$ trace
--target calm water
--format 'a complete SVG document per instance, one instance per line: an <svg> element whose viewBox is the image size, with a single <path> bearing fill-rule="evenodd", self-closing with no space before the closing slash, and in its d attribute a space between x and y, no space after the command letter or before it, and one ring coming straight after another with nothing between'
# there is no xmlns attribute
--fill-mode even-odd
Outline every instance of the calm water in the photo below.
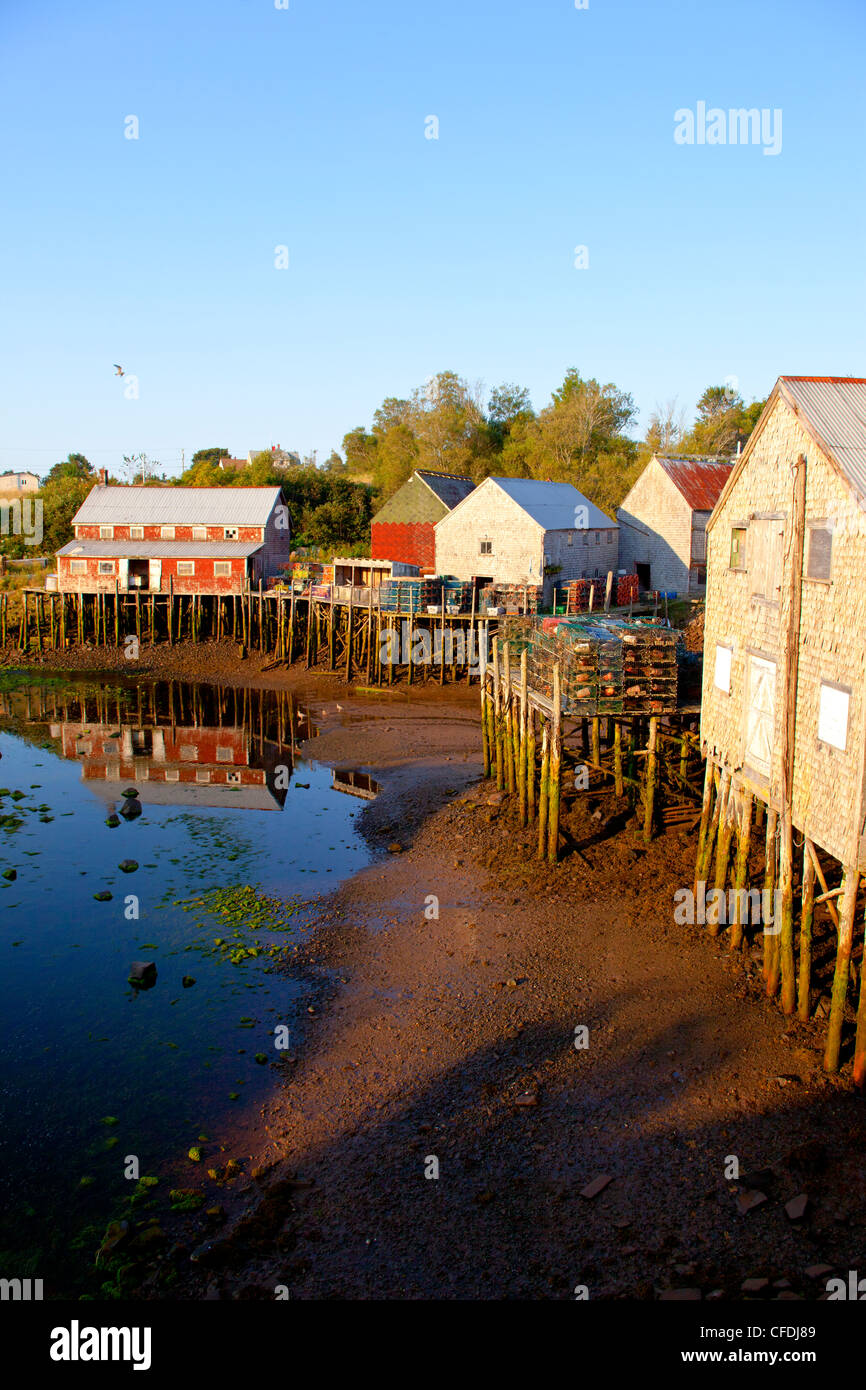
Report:
<svg viewBox="0 0 866 1390"><path fill-rule="evenodd" d="M132 1185L122 1176L125 1155L137 1155L141 1174L160 1175L159 1189L194 1184L196 1173L184 1156L203 1134L203 1162L225 1160L217 1145L232 1119L279 1084L273 1068L255 1057L275 1058L273 1030L305 1004L306 984L286 971L274 972L270 947L288 953L303 938L312 900L369 860L354 822L376 784L297 757L294 745L314 732L307 713L277 693L233 692L177 683L122 687L5 677L0 699L0 870L15 870L15 880L0 879L0 1277L44 1277L47 1294L85 1287L99 1235ZM135 989L127 981L133 961L153 961L158 974L153 988ZM129 801L137 814L106 824ZM123 860L139 865L133 872L118 869Z"/></svg>

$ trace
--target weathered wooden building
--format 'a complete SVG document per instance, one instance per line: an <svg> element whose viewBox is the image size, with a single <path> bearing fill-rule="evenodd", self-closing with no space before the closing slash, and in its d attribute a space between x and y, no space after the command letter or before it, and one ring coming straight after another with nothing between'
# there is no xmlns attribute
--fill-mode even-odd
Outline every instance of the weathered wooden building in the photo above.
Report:
<svg viewBox="0 0 866 1390"><path fill-rule="evenodd" d="M474 490L472 479L457 475L417 469L371 520L372 554L373 560L394 560L417 566L421 569L432 570L435 564L435 525Z"/></svg>
<svg viewBox="0 0 866 1390"><path fill-rule="evenodd" d="M781 986L785 1011L792 1012L798 992L800 1017L808 1017L811 926L816 872L823 879L816 849L821 848L844 868L841 888L824 892L829 902L839 899L838 954L825 1065L835 1070L846 996L859 874L866 869L866 686L866 379L781 377L716 504L707 529L707 579L701 740L709 761L697 879L707 876L714 823L719 839L715 877L723 883L731 834L748 840L755 801L768 807L767 865L770 882L778 881L783 896L780 932L766 934L768 993ZM793 832L804 839L799 987L794 972ZM866 997L862 996L854 1074L866 1078ZM719 781L715 812L709 821L714 768Z"/></svg>
<svg viewBox="0 0 866 1390"><path fill-rule="evenodd" d="M466 580L477 577L494 583L544 585L544 603L549 603L554 583L583 578L601 578L618 567L617 524L570 484L515 478L488 477L435 526L437 572Z"/></svg>
<svg viewBox="0 0 866 1390"><path fill-rule="evenodd" d="M706 525L734 465L728 460L654 455L617 510L619 527L619 567L637 575L644 589L672 591L685 595L703 593L706 583Z"/></svg>
<svg viewBox="0 0 866 1390"><path fill-rule="evenodd" d="M57 552L58 588L64 592L130 591L205 594L234 594L275 577L290 558L290 519L279 488L99 486L93 488L73 518L75 537Z"/></svg>

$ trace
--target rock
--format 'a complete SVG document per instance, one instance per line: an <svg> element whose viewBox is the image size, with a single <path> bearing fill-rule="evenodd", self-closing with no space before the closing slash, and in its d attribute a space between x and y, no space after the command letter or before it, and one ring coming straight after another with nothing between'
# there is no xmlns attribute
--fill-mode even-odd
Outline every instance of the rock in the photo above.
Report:
<svg viewBox="0 0 866 1390"><path fill-rule="evenodd" d="M109 828L117 828L120 824L120 819L118 815L113 813L106 818L105 823Z"/></svg>
<svg viewBox="0 0 866 1390"><path fill-rule="evenodd" d="M749 1277L741 1283L741 1291L745 1293L758 1293L769 1286L769 1279L764 1277Z"/></svg>
<svg viewBox="0 0 866 1390"><path fill-rule="evenodd" d="M185 988L189 988L195 985L196 981L194 977L187 975L183 975L181 984Z"/></svg>
<svg viewBox="0 0 866 1390"><path fill-rule="evenodd" d="M138 862L131 859L126 859L121 861L118 867L123 873L130 873L136 871L139 867Z"/></svg>
<svg viewBox="0 0 866 1390"><path fill-rule="evenodd" d="M157 976L157 970L155 962L143 962L139 961L132 963L129 970L128 981L132 986L139 988L149 988L155 983Z"/></svg>
<svg viewBox="0 0 866 1390"><path fill-rule="evenodd" d="M765 1193L758 1191L748 1190L739 1193L737 1199L737 1205L741 1215L746 1213L767 1201L767 1197Z"/></svg>
<svg viewBox="0 0 866 1390"><path fill-rule="evenodd" d="M809 1199L807 1193L800 1193L786 1203L785 1208L786 1213L790 1220L795 1221L801 1219L805 1213L809 1203Z"/></svg>
<svg viewBox="0 0 866 1390"><path fill-rule="evenodd" d="M594 1179L582 1189L580 1195L587 1199L595 1198L599 1194L614 1180L612 1176L604 1175L600 1175Z"/></svg>
<svg viewBox="0 0 866 1390"><path fill-rule="evenodd" d="M531 1092L526 1092L517 1097L515 1101L515 1105L521 1107L533 1107L538 1105L538 1098L537 1093Z"/></svg>
<svg viewBox="0 0 866 1390"><path fill-rule="evenodd" d="M389 844L387 848L389 853L396 854L401 854L403 851L403 847L401 843L394 841Z"/></svg>
<svg viewBox="0 0 866 1390"><path fill-rule="evenodd" d="M706 1301L716 1301L722 1299L724 1296L724 1289L714 1289L706 1295Z"/></svg>
<svg viewBox="0 0 866 1390"><path fill-rule="evenodd" d="M111 901L113 895L104 889L103 891L98 892L93 895L95 900L101 902Z"/></svg>
<svg viewBox="0 0 866 1390"><path fill-rule="evenodd" d="M681 1288L662 1292L660 1296L660 1301L700 1301L702 1297L700 1289L696 1288Z"/></svg>
<svg viewBox="0 0 866 1390"><path fill-rule="evenodd" d="M120 810L119 814L126 820L133 820L142 814L142 807L140 801L135 797L130 797L124 803Z"/></svg>
<svg viewBox="0 0 866 1390"><path fill-rule="evenodd" d="M811 1279L818 1279L832 1272L834 1267L828 1264L817 1264L806 1267L805 1272L806 1276Z"/></svg>
<svg viewBox="0 0 866 1390"><path fill-rule="evenodd" d="M96 1264L99 1265L100 1259L112 1253L125 1239L128 1233L129 1225L126 1220L109 1222L96 1256Z"/></svg>
<svg viewBox="0 0 866 1390"><path fill-rule="evenodd" d="M166 1235L158 1225L151 1225L146 1227L135 1236L131 1242L131 1248L141 1251L155 1248L165 1243Z"/></svg>
<svg viewBox="0 0 866 1390"><path fill-rule="evenodd" d="M8 881L15 881L17 878L17 872L14 868L10 868L3 871L2 877Z"/></svg>
<svg viewBox="0 0 866 1390"><path fill-rule="evenodd" d="M501 791L496 791L486 799L486 804L489 806L498 807L506 800L506 794Z"/></svg>
<svg viewBox="0 0 866 1390"><path fill-rule="evenodd" d="M194 1146L188 1150L188 1158L195 1163L200 1163L202 1160L202 1155L200 1147Z"/></svg>
<svg viewBox="0 0 866 1390"><path fill-rule="evenodd" d="M133 798L137 798L139 795L137 788L127 788L121 793L123 797L128 799Z"/></svg>

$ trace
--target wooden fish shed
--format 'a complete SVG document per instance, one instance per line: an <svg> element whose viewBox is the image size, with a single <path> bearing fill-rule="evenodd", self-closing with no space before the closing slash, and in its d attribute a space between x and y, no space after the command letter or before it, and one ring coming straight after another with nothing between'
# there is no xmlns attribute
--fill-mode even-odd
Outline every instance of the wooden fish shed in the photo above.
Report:
<svg viewBox="0 0 866 1390"><path fill-rule="evenodd" d="M866 870L866 702L863 697L866 623L866 379L781 376L720 497L707 528L707 582L701 739L708 761L696 881L705 883L716 837L715 885L724 887L732 838L740 845L736 872L741 887L754 808L767 807L767 884L781 888L781 929L764 935L768 994L780 988L784 1010L808 1019L813 903L826 899L839 926L825 1067L836 1070L847 995L859 875ZM795 973L794 848L802 848L799 981ZM861 990L855 1057L855 1079L866 1081L866 998ZM822 849L843 867L841 887L829 891L816 851ZM816 873L825 892L815 899ZM735 925L731 945L743 941Z"/></svg>

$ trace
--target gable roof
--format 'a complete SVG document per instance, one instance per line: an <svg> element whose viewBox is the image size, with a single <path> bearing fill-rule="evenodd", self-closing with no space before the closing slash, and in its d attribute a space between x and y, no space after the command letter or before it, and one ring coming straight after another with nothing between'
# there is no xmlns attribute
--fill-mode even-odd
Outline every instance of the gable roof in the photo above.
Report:
<svg viewBox="0 0 866 1390"><path fill-rule="evenodd" d="M450 510L454 507L474 490L475 485L470 478L464 476L425 470L415 470L415 475L430 488L444 505Z"/></svg>
<svg viewBox="0 0 866 1390"><path fill-rule="evenodd" d="M854 493L860 505L866 509L866 379L858 378L803 376L780 376L777 381L743 451L720 495L718 510L748 462L768 416L780 397L794 413L805 432L809 434ZM715 520L715 513L708 523L708 531Z"/></svg>
<svg viewBox="0 0 866 1390"><path fill-rule="evenodd" d="M579 506L588 508L587 528L616 528L617 524L581 493L572 484L510 477L491 477L484 481L494 484L503 491L534 521L545 530L576 529L575 509Z"/></svg>
<svg viewBox="0 0 866 1390"><path fill-rule="evenodd" d="M118 486L98 484L91 490L72 520L73 524L232 524L265 526L280 498L280 489L276 487L247 488L241 487Z"/></svg>
<svg viewBox="0 0 866 1390"><path fill-rule="evenodd" d="M661 467L693 511L712 511L734 466L733 460L692 456L668 456L654 455L654 459Z"/></svg>

